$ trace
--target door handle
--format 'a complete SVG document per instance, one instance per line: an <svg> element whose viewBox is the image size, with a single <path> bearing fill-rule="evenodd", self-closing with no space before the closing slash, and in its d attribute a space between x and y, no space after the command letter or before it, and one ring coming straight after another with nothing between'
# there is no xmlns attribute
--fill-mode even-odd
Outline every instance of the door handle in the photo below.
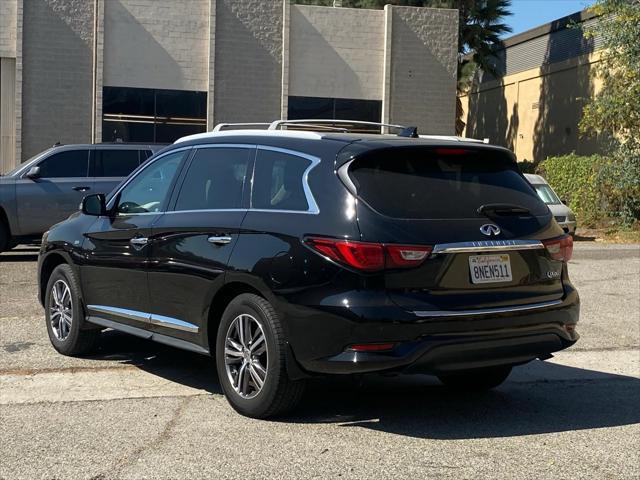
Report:
<svg viewBox="0 0 640 480"><path fill-rule="evenodd" d="M149 239L146 237L133 237L135 238L131 238L129 243L135 248L140 249L146 245L147 243L148 245Z"/></svg>
<svg viewBox="0 0 640 480"><path fill-rule="evenodd" d="M229 236L210 236L212 237L208 237L208 242L217 245L222 245L229 244L232 240L233 239Z"/></svg>
<svg viewBox="0 0 640 480"><path fill-rule="evenodd" d="M71 188L75 191L81 192L85 192L91 189L90 188L89 186L76 186Z"/></svg>

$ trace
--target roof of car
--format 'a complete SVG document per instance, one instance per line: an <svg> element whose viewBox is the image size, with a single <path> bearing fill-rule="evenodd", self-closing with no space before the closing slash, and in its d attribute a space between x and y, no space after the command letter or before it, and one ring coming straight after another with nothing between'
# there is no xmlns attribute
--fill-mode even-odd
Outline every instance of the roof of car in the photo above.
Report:
<svg viewBox="0 0 640 480"><path fill-rule="evenodd" d="M541 176L536 174L526 174L528 173L524 174L526 179L531 183L534 184L545 184L549 183Z"/></svg>
<svg viewBox="0 0 640 480"><path fill-rule="evenodd" d="M59 149L85 149L89 148L98 149L149 149L153 151L156 151L163 148L169 144L149 143L127 142L101 142L103 143L87 144L55 144L50 148Z"/></svg>
<svg viewBox="0 0 640 480"><path fill-rule="evenodd" d="M482 147L503 149L503 147L489 145L480 140L453 136L433 135L420 135L419 138L407 137L391 134L326 132L322 131L292 130L238 129L207 132L186 136L175 141L173 145L184 144L201 144L219 140L232 142L259 143L267 139L283 139L317 141L322 140L330 140L345 143L361 142L373 148L378 148L416 145L435 146L463 146Z"/></svg>

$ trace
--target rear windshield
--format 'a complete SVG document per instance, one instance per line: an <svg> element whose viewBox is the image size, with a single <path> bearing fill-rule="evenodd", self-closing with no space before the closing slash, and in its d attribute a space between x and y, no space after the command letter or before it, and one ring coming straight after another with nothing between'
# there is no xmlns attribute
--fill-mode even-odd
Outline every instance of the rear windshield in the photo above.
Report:
<svg viewBox="0 0 640 480"><path fill-rule="evenodd" d="M519 173L510 158L499 152L478 150L427 148L423 147L377 151L355 159L349 169L349 175L357 190L358 197L380 213L389 217L425 219L466 218L480 217L476 210L482 205L496 203L511 204L527 208L534 215L545 215L548 211L533 189Z"/></svg>

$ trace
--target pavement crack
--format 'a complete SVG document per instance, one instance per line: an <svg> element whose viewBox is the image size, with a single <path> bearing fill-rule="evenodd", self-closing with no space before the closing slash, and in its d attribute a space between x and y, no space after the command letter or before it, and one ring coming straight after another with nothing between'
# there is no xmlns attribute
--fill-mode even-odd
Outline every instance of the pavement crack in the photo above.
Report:
<svg viewBox="0 0 640 480"><path fill-rule="evenodd" d="M119 478L120 474L128 467L134 464L146 453L162 445L171 437L173 429L186 408L193 398L187 396L178 406L174 411L171 417L164 426L160 433L154 438L133 450L130 454L126 455L111 468L104 472L98 474L91 477L91 480L103 480L109 478Z"/></svg>

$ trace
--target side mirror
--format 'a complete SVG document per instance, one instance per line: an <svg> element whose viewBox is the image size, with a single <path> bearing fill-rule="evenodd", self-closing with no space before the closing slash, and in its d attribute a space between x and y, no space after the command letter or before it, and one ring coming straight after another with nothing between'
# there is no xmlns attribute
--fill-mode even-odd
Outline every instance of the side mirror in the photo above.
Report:
<svg viewBox="0 0 640 480"><path fill-rule="evenodd" d="M106 214L106 203L104 194L92 194L84 197L81 203L81 212L86 215L95 216L101 216Z"/></svg>
<svg viewBox="0 0 640 480"><path fill-rule="evenodd" d="M565 205L569 204L568 203L568 200L566 198L562 198L561 200L560 198L561 203Z"/></svg>
<svg viewBox="0 0 640 480"><path fill-rule="evenodd" d="M25 177L33 180L36 179L40 177L40 168L39 166L35 166L30 168L30 170L26 173Z"/></svg>

